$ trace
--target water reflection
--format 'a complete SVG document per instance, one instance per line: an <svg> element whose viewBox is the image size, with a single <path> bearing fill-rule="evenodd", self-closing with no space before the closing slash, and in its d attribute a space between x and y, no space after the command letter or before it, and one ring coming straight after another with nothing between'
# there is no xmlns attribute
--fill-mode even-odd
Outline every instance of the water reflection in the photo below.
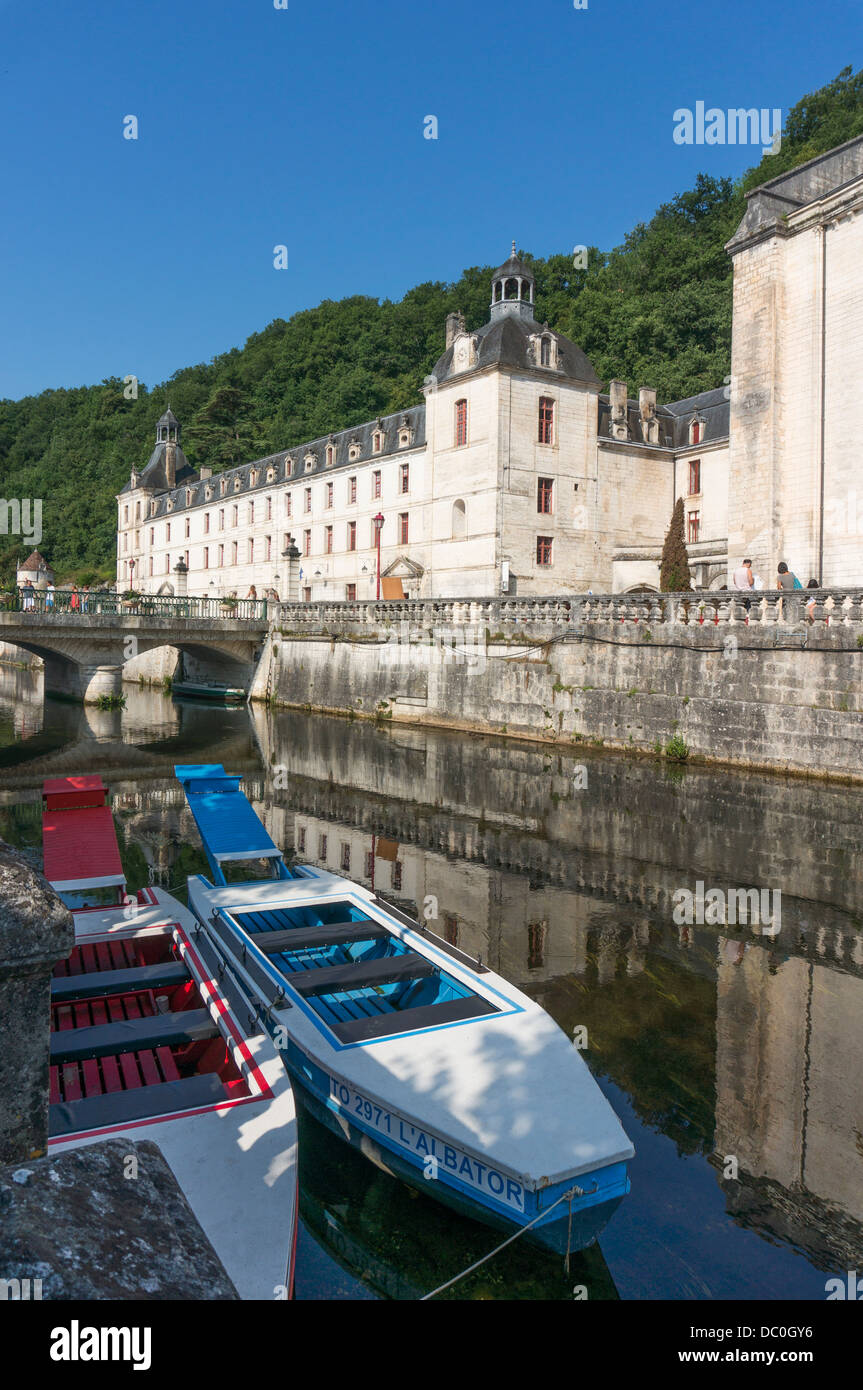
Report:
<svg viewBox="0 0 863 1390"><path fill-rule="evenodd" d="M433 920L432 928L527 990L569 1031L586 1029L588 1062L636 1145L632 1191L605 1232L591 1277L590 1297L824 1297L825 1278L863 1264L863 1102L856 1074L863 1036L863 883L852 871L859 845L859 791L798 781L691 769L671 779L651 763L578 753L588 778L574 777L576 761L542 748L290 713L179 707L158 692L131 691L126 710L101 733L81 710L47 703L41 729L25 738L26 720L15 712L27 685L17 673L0 679L0 778L0 834L19 843L39 844L39 782L56 772L100 770L111 784L130 882L154 880L173 888L204 865L191 818L171 773L175 760L216 760L243 774L248 793L277 843L290 853L347 874ZM403 1188L308 1121L304 1126L301 1175L309 1275L302 1297L415 1297L492 1247L495 1237ZM773 939L745 927L674 924L672 895L699 880L718 887L755 886L782 890L782 926ZM571 1297L574 1283L552 1259L526 1246L497 1258L459 1297Z"/></svg>

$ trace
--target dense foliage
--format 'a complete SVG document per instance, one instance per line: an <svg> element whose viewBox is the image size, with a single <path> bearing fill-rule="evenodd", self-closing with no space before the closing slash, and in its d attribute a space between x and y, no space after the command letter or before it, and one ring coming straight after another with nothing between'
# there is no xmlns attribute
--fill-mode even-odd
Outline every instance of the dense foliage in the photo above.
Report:
<svg viewBox="0 0 863 1390"><path fill-rule="evenodd" d="M212 362L182 369L168 381L127 400L120 379L0 403L0 497L44 498L43 548L61 576L88 582L113 575L117 493L127 480L133 463L142 468L153 445L155 421L168 401L184 427L183 443L192 464L221 468L417 403L422 381L442 351L445 315L460 308L470 329L486 322L492 266L468 268L458 282L419 284L396 303L355 296L280 319ZM609 254L590 248L587 269L574 270L570 254L530 260L537 278L537 316L584 347L600 377L656 386L660 400L673 400L721 384L730 369L731 263L724 249L743 213L745 190L863 132L863 74L846 69L830 84L799 102L788 114L781 148L736 183L699 174L695 186L662 206ZM21 546L16 539L0 535L0 577L7 577Z"/></svg>

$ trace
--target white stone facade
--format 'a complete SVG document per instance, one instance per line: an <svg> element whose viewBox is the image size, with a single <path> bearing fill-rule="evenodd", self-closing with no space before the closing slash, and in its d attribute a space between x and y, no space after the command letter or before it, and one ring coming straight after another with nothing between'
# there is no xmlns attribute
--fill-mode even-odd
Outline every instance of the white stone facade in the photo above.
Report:
<svg viewBox="0 0 863 1390"><path fill-rule="evenodd" d="M399 579L408 597L465 597L657 588L661 547L675 501L683 496L690 565L698 588L719 588L746 554L767 588L775 587L777 563L783 558L805 583L813 576L827 585L862 585L863 483L856 482L857 422L863 387L863 136L750 194L746 217L728 247L735 263L731 384L667 406L645 387L630 401L624 383L612 382L608 396L580 348L533 319L533 278L514 254L494 276L489 323L470 333L458 314L447 319L447 348L423 390L426 403L211 477L197 475L181 453L179 425L169 410L158 424L155 454L119 497L117 580L119 587L217 596L276 593L282 598L368 600L378 593L374 516L381 515L380 566L382 579ZM292 566L286 552L292 539L301 554Z"/></svg>

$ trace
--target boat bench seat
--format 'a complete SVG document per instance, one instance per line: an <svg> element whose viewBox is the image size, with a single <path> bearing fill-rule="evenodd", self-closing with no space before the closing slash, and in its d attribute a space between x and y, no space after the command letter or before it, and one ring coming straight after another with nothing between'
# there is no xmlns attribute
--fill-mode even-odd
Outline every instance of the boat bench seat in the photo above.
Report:
<svg viewBox="0 0 863 1390"><path fill-rule="evenodd" d="M360 963L349 963L292 973L289 978L290 985L302 995L325 994L365 988L370 986L408 980L415 980L436 974L437 967L416 952L408 951L399 954Z"/></svg>
<svg viewBox="0 0 863 1390"><path fill-rule="evenodd" d="M384 938L391 935L385 927L369 919L365 922L336 923L331 925L311 928L298 928L254 934L253 939L256 946L268 955L307 950L350 942Z"/></svg>
<svg viewBox="0 0 863 1390"><path fill-rule="evenodd" d="M219 1031L207 1009L192 1009L161 1015L120 1020L93 1026L69 1029L51 1034L50 1045L50 1059L52 1063L75 1061L126 1052L203 1040L219 1036Z"/></svg>
<svg viewBox="0 0 863 1390"><path fill-rule="evenodd" d="M342 1043L354 1043L391 1035L457 1022L498 1012L496 1007L478 995L400 1010L385 1014L329 1024Z"/></svg>
<svg viewBox="0 0 863 1390"><path fill-rule="evenodd" d="M58 1101L49 1106L49 1131L51 1138L99 1128L104 1125L124 1124L136 1120L214 1104L227 1098L224 1084L217 1073L207 1073L178 1080L69 1101Z"/></svg>
<svg viewBox="0 0 863 1390"><path fill-rule="evenodd" d="M51 1000L56 1003L117 993L130 993L157 988L161 986L183 984L189 977L188 969L183 962L167 961L159 964L123 969L108 970L51 979Z"/></svg>

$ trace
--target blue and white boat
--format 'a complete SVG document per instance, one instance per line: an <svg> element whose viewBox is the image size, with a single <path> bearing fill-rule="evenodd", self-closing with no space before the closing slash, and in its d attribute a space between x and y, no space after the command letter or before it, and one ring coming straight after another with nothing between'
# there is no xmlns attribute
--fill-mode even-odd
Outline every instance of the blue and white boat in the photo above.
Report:
<svg viewBox="0 0 863 1390"><path fill-rule="evenodd" d="M316 1117L383 1168L459 1211L508 1232L530 1227L530 1236L558 1250L576 1250L592 1244L629 1188L627 1165L634 1148L576 1048L543 1009L498 975L437 937L366 888L343 877L305 865L289 867L240 789L240 778L226 775L221 765L176 766L204 846L212 876L189 878L189 909L259 1005L259 1016L280 1050L298 1096Z"/></svg>

